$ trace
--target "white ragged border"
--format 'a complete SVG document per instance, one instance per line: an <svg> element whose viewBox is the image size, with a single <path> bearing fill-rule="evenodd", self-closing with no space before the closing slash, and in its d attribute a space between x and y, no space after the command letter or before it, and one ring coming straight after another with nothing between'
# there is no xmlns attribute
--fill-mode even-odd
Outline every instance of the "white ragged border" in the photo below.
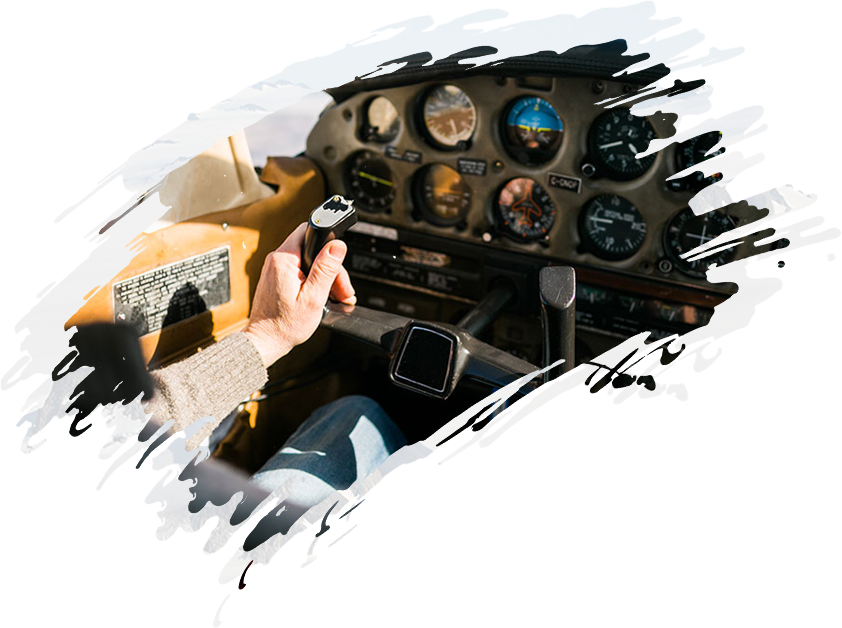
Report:
<svg viewBox="0 0 842 628"><path fill-rule="evenodd" d="M431 494L429 499L410 517L404 525L400 528L373 554L369 560L384 560L407 536L428 515L447 497L447 463L437 462L433 467L433 486L437 486L437 492Z"/></svg>

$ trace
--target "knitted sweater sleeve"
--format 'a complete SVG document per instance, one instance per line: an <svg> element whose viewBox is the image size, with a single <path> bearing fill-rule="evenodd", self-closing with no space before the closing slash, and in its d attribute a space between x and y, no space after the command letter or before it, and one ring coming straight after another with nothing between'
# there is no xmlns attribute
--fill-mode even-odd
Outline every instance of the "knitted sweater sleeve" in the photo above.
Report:
<svg viewBox="0 0 842 628"><path fill-rule="evenodd" d="M173 418L175 424L171 429L177 432L184 429L198 419L209 416L213 418L212 422L205 425L187 441L187 451L195 449L237 405L267 382L267 373L259 353L246 335L240 333L230 335L200 352L178 362L150 372L155 389L155 394L147 406L147 412L152 412L155 423L162 424Z"/></svg>

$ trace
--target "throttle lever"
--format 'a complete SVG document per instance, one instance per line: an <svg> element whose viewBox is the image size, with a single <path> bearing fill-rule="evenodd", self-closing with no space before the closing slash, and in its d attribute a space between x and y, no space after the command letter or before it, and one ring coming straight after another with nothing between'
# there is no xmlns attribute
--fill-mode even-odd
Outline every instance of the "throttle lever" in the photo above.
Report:
<svg viewBox="0 0 842 628"><path fill-rule="evenodd" d="M357 223L357 216L352 200L347 200L339 195L334 195L312 211L309 217L301 254L301 268L303 273L307 275L317 255L326 244L334 239L341 238L347 229Z"/></svg>
<svg viewBox="0 0 842 628"><path fill-rule="evenodd" d="M564 363L543 373L545 383L572 369L574 365L575 331L575 311L576 289L575 271L572 267L556 266L549 266L541 269L539 275L539 288L541 303L542 341L542 366L546 367L564 358Z"/></svg>

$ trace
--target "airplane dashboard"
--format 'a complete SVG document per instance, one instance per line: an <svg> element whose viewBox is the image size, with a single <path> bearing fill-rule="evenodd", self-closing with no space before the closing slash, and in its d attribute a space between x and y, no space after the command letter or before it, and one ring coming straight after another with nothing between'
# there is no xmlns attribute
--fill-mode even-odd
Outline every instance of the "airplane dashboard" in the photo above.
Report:
<svg viewBox="0 0 842 628"><path fill-rule="evenodd" d="M325 110L308 137L306 155L322 169L329 192L354 199L361 221L349 235L349 270L356 279L378 285L365 293L368 305L412 315L448 317L433 300L408 296L409 292L454 302L475 303L494 286L506 281L516 292L507 313L522 316L537 314L536 277L539 269L551 263L573 266L577 274L577 329L620 339L648 329L657 338L706 324L715 306L734 292L734 285L708 283L704 273L711 264L723 264L747 254L737 244L702 260L688 261L683 254L723 233L753 219L742 203L696 217L688 203L696 192L720 179L721 175L705 176L693 167L718 154L719 132L710 132L641 157L653 139L673 136L674 114L636 116L621 103L607 109L598 103L635 93L636 86L622 81L582 77L477 75L359 91ZM511 337L494 339L531 360L528 323L507 326ZM594 352L606 348L597 341Z"/></svg>

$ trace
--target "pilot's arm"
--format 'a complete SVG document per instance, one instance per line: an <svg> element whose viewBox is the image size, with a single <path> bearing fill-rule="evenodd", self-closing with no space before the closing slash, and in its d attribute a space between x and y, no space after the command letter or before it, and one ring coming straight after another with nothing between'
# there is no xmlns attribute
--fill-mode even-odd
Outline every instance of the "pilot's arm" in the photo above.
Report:
<svg viewBox="0 0 842 628"><path fill-rule="evenodd" d="M256 290L248 323L242 332L233 334L208 348L186 359L150 373L155 387L155 395L146 408L158 425L174 419L173 431L182 430L198 419L211 415L213 421L203 427L187 441L187 449L192 451L241 402L266 383L268 367L311 336L318 327L328 295L336 301L353 304L356 300L349 276L342 265L347 249L341 240L333 240L320 251L307 277L301 271L301 249L307 224L301 224L284 242L281 246L266 257Z"/></svg>

